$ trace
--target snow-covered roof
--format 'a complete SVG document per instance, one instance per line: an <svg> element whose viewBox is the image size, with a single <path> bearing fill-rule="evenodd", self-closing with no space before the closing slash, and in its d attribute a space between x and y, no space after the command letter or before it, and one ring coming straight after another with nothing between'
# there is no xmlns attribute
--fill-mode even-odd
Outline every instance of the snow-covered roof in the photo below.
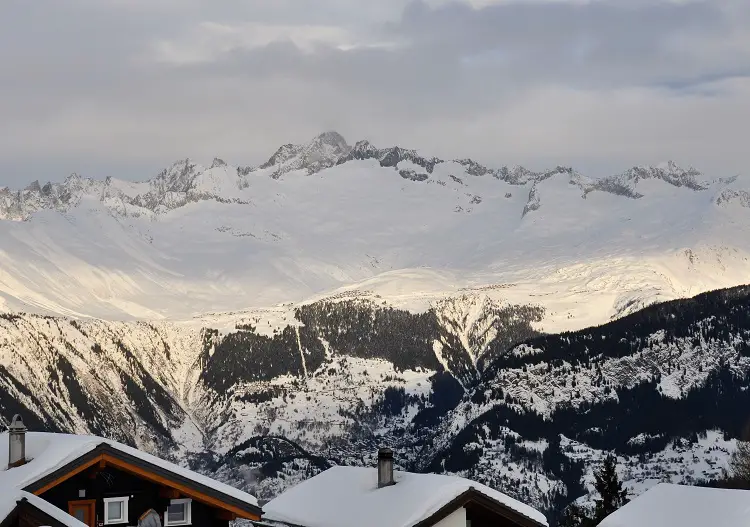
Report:
<svg viewBox="0 0 750 527"><path fill-rule="evenodd" d="M432 474L422 474L394 471L395 485L377 488L377 469L358 467L333 467L294 487L264 505L264 520L277 521L309 527L410 527L430 517L456 498L473 489L494 501L542 525L548 525L545 516L535 509L486 486L460 477Z"/></svg>
<svg viewBox="0 0 750 527"><path fill-rule="evenodd" d="M600 523L600 527L663 527L669 525L684 527L734 527L742 525L750 525L750 491L743 490L720 489L659 483L607 517Z"/></svg>
<svg viewBox="0 0 750 527"><path fill-rule="evenodd" d="M0 522L6 518L16 507L20 501L25 500L31 505L47 514L67 527L88 527L87 525L46 501L30 493L23 491L15 491L5 492L1 486L4 480L0 482Z"/></svg>
<svg viewBox="0 0 750 527"><path fill-rule="evenodd" d="M115 450L134 457L178 476L182 477L253 506L257 507L258 503L255 497L240 490L154 456L115 441L94 436L86 436L33 432L26 432L26 453L27 463L18 467L7 469L8 433L0 433L0 496L15 494L78 458L104 444Z"/></svg>

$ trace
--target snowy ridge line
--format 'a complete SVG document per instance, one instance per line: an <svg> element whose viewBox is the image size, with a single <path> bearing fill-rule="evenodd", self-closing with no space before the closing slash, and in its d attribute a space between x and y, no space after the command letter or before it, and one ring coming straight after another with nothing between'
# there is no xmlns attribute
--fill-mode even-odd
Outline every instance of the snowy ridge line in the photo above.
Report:
<svg viewBox="0 0 750 527"><path fill-rule="evenodd" d="M284 147L262 168L237 168L215 159L208 168L184 159L147 182L137 183L108 178L102 181L73 176L63 183L0 191L0 310L116 320L194 320L199 325L205 313L234 313L269 309L257 322L272 331L286 304L300 305L335 294L364 296L416 312L466 289L524 304L533 296L546 309L545 332L584 327L625 314L655 301L677 298L740 283L750 272L750 242L745 235L750 225L750 212L740 178L710 178L671 163L662 166L634 168L608 179L590 179L565 166L537 173L519 167L491 170L470 160L446 161L399 147L381 149L361 143L350 148L338 134L329 133L299 147Z"/></svg>
<svg viewBox="0 0 750 527"><path fill-rule="evenodd" d="M674 186L705 192L715 183L733 183L737 178L705 179L704 175L692 167L684 169L672 161L656 166L634 166L623 173L591 179L567 167L559 166L551 170L534 172L519 166L490 169L470 159L447 161L437 158L424 158L415 151L398 147L377 149L367 141L360 141L352 148L337 132L324 132L305 145L284 145L265 163L257 167L231 167L216 157L208 169L188 159L177 161L154 178L140 182L121 181L110 177L100 180L71 175L62 183L47 183L43 186L36 180L21 191L0 186L0 219L23 220L39 210L51 209L63 212L78 206L83 198L92 198L105 203L115 214L136 215L160 214L203 200L212 200L227 204L253 205L253 200L241 197L256 175L267 175L274 179L295 171L302 171L312 175L326 169L353 161L376 160L381 167L395 169L402 177L416 181L426 181L438 165L451 163L462 167L465 174L475 177L490 176L514 186L532 185L522 216L539 208L538 183L559 175L569 177L569 183L579 188L584 199L590 192L600 191L636 199L645 195L635 190L639 182L656 178ZM748 207L747 191L725 189L715 200L720 203L736 200ZM481 197L468 193L472 203L481 203ZM451 174L452 181L465 186L463 179Z"/></svg>

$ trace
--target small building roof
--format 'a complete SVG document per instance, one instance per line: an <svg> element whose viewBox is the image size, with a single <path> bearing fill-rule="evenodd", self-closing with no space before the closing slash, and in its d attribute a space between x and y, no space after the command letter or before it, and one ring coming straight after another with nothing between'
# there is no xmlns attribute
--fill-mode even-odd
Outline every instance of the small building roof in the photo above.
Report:
<svg viewBox="0 0 750 527"><path fill-rule="evenodd" d="M4 502L7 496L17 497L21 491L33 492L44 483L55 478L58 472L97 452L107 451L123 457L136 460L173 478L190 482L224 496L233 502L261 510L255 497L238 489L118 442L94 436L32 432L26 432L26 464L9 469L7 463L8 441L8 432L0 433L0 495ZM7 506L0 505L0 519Z"/></svg>
<svg viewBox="0 0 750 527"><path fill-rule="evenodd" d="M413 527L427 520L465 494L474 492L540 526L548 526L544 515L531 507L489 487L460 477L432 474L422 474L394 471L395 485L377 488L377 469L358 467L333 467L295 486L264 505L263 521L280 522L307 527Z"/></svg>
<svg viewBox="0 0 750 527"><path fill-rule="evenodd" d="M39 497L24 491L15 491L17 492L0 493L0 525L2 525L4 519L8 517L16 508L19 504L25 501L30 505L43 512L66 527L89 527L77 519Z"/></svg>
<svg viewBox="0 0 750 527"><path fill-rule="evenodd" d="M709 488L661 483L653 487L607 517L600 523L600 527L663 527L667 525L673 525L681 527L735 527L741 525L750 525L750 491L742 490Z"/></svg>

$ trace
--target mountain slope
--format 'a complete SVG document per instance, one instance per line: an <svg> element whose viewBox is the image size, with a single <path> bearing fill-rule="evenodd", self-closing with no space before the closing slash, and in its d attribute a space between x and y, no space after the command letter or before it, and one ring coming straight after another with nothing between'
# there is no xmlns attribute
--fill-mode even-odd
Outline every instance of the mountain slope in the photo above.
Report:
<svg viewBox="0 0 750 527"><path fill-rule="evenodd" d="M129 324L100 321L81 321L33 315L0 315L0 420L8 420L14 413L21 412L31 428L38 429L99 434L152 450L171 449L176 445L195 449L201 442L201 434L187 410L186 398L191 369L195 367L196 351L201 345L201 334L165 324L133 323Z"/></svg>
<svg viewBox="0 0 750 527"><path fill-rule="evenodd" d="M295 309L292 321L269 336L247 323L232 331L194 330L172 324L86 322L33 315L4 315L0 348L0 422L19 410L34 428L102 434L164 454L269 498L288 486L335 464L368 465L380 444L393 445L401 468L462 474L501 489L554 515L563 505L587 492L594 464L610 451L617 452L622 477L636 494L661 479L687 483L719 476L742 428L750 416L750 287L738 287L653 306L601 326L559 335L541 335L532 327L542 315L537 307L495 303L487 297L456 296L418 315L363 299L329 299Z"/></svg>
<svg viewBox="0 0 750 527"><path fill-rule="evenodd" d="M591 478L592 460L601 459L604 450L619 453L623 475L635 493L662 479L686 483L714 477L724 468L727 452L733 446L724 438L738 437L750 419L750 328L750 287L740 287L656 305L602 326L558 335L542 336L517 345L488 367L480 385L442 421L441 431L428 449L434 456L418 463L420 469L456 471L482 480L497 481L513 458L535 458L534 469L554 474L564 485L564 494L552 501L562 504L580 495L583 471ZM520 442L542 445L538 456L514 447Z"/></svg>

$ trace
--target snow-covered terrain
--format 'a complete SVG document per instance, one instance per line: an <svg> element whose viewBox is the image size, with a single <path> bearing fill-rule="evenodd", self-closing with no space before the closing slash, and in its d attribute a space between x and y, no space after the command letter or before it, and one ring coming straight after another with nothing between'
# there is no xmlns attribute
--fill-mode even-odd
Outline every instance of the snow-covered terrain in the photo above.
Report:
<svg viewBox="0 0 750 527"><path fill-rule="evenodd" d="M608 451L617 452L626 486L638 493L660 480L689 483L721 476L750 403L750 289L742 287L650 307L599 327L558 335L540 335L533 327L542 315L538 307L479 301L471 295L445 300L424 313L412 313L363 298L321 301L297 308L281 330L258 332L249 321L233 328L200 330L173 323L111 322L30 315L3 315L0 320L0 420L20 411L31 428L96 433L166 455L267 499L332 465L371 465L378 445L392 445L399 466L408 470L459 474L503 491L552 514L590 488L592 470Z"/></svg>
<svg viewBox="0 0 750 527"><path fill-rule="evenodd" d="M462 474L553 514L589 488L592 466L608 451L616 451L627 485L638 492L658 480L688 482L720 475L741 425L742 405L750 406L750 294L745 287L684 299L702 292L750 282L750 183L707 175L669 163L592 178L565 167L537 173L518 167L488 168L472 160L443 160L398 147L380 149L363 140L351 147L333 131L302 145L284 145L261 167L234 167L217 158L206 168L186 159L143 183L70 177L62 184L32 185L21 191L0 188L0 424L19 411L31 428L103 435L174 459L242 487L264 500L331 465L370 465L377 446L393 445L401 468Z"/></svg>
<svg viewBox="0 0 750 527"><path fill-rule="evenodd" d="M750 271L750 240L744 235L750 223L748 195L741 178L721 179L668 163L663 166L634 168L620 174L589 178L565 166L537 174L520 167L491 169L470 160L445 161L397 147L378 149L363 140L351 148L338 133L328 131L305 145L284 145L261 167L233 167L216 158L207 168L187 159L176 163L157 176L141 183L70 176L63 184L33 184L21 191L0 188L0 309L123 320L190 320L211 313L263 310L287 302L299 303L344 291L374 294L411 310L425 310L430 303L468 288L518 303L536 302L547 308L543 328L549 331L578 328L601 322L657 300L673 299L744 282Z"/></svg>

